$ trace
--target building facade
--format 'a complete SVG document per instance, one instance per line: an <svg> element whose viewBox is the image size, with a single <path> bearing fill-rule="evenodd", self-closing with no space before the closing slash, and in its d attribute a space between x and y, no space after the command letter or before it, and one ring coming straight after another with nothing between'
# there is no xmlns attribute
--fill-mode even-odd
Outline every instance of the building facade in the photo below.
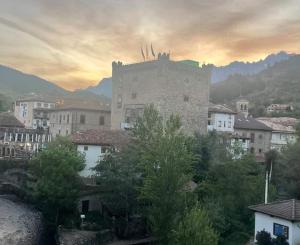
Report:
<svg viewBox="0 0 300 245"><path fill-rule="evenodd" d="M51 136L45 130L32 129L24 128L26 127L13 116L7 113L1 113L0 116L0 159L11 159L28 160L34 155L45 147L46 147L47 143L51 141Z"/></svg>
<svg viewBox="0 0 300 245"><path fill-rule="evenodd" d="M264 161L265 153L267 153L271 148L271 143L272 129L264 124L255 119L251 117L246 117L242 114L237 114L235 120L234 130L234 134L240 136L238 137L248 138L250 139L249 146L250 153L254 154L255 157L257 161Z"/></svg>
<svg viewBox="0 0 300 245"><path fill-rule="evenodd" d="M61 136L66 136L74 133L78 131L82 131L92 129L100 130L103 129L110 129L111 125L110 120L111 122L111 115L109 109L94 109L86 108L64 107L60 107L62 108L57 108L50 111L49 115L50 121L50 128L49 130L52 137Z"/></svg>
<svg viewBox="0 0 300 245"><path fill-rule="evenodd" d="M14 115L20 122L24 124L26 128L35 129L41 129L48 130L50 125L49 120L49 116L48 114L50 110L51 109L55 108L55 102L37 98L33 98L29 99L24 99L16 100L14 104Z"/></svg>
<svg viewBox="0 0 300 245"><path fill-rule="evenodd" d="M211 104L209 107L208 112L208 131L214 131L228 133L232 133L234 132L234 128L235 112L229 108L223 105L215 105Z"/></svg>
<svg viewBox="0 0 300 245"><path fill-rule="evenodd" d="M124 65L120 62L113 62L112 67L112 108L111 121L112 129L128 128L132 127L137 117L143 113L143 110L146 105L153 104L163 117L166 118L173 114L178 114L181 118L183 126L183 130L188 133L198 132L203 133L207 133L208 106L209 104L209 88L211 73L211 66L198 67L186 63L171 61L168 54L159 54L157 60L150 61L134 64Z"/></svg>
<svg viewBox="0 0 300 245"><path fill-rule="evenodd" d="M289 144L293 144L295 143L297 139L295 127L297 122L297 120L293 118L269 118L265 117L256 119L272 129L271 144L271 149L276 149L274 150L280 151L286 146ZM291 122L293 123L288 123Z"/></svg>
<svg viewBox="0 0 300 245"><path fill-rule="evenodd" d="M74 133L71 137L73 143L77 146L77 150L85 155L86 165L84 170L80 172L81 177L89 178L93 177L96 173L93 169L99 162L99 161L103 160L104 156L115 150L119 150L124 147L129 143L129 136L126 131L120 130L85 130L87 131L82 131Z"/></svg>

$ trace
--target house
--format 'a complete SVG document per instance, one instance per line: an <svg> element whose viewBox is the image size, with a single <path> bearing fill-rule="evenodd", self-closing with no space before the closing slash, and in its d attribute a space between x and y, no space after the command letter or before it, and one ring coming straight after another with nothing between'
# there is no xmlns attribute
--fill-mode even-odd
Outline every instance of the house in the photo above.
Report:
<svg viewBox="0 0 300 245"><path fill-rule="evenodd" d="M234 131L234 121L236 113L232 110L224 105L216 104L210 104L208 111L208 131L212 131L214 130L218 132L222 132L233 133Z"/></svg>
<svg viewBox="0 0 300 245"><path fill-rule="evenodd" d="M35 154L46 146L49 141L51 141L51 137L47 131L36 129L31 129L25 128L25 125L20 122L13 114L7 113L0 113L0 159L13 159L26 160L31 158Z"/></svg>
<svg viewBox="0 0 300 245"><path fill-rule="evenodd" d="M266 110L268 114L275 113L285 112L289 112L294 110L293 106L289 104L272 104L268 106Z"/></svg>
<svg viewBox="0 0 300 245"><path fill-rule="evenodd" d="M271 148L271 144L272 128L271 128L267 126L263 123L251 117L246 117L243 113L242 115L241 113L236 115L234 127L234 134L239 137L243 137L250 138L249 146L250 152L254 154L257 161L259 162L263 162L264 160L265 153L269 151Z"/></svg>
<svg viewBox="0 0 300 245"><path fill-rule="evenodd" d="M278 118L270 117L272 118L265 117L261 117L263 118L258 118L256 119L272 129L271 145L271 149L275 149L279 151L281 151L282 148L288 144L292 144L296 142L296 139L297 141L295 126L296 128L297 119L284 117Z"/></svg>
<svg viewBox="0 0 300 245"><path fill-rule="evenodd" d="M203 134L207 134L207 124L209 100L209 87L211 75L211 66L207 65L200 67L193 62L177 62L171 60L169 54L159 53L157 59L139 63L125 65L121 62L112 62L112 110L111 117L112 129L124 129L131 128L138 116L142 114L145 106L152 104L160 113L164 119L173 114L177 114L181 117L182 125L182 129L185 133L192 134L196 132Z"/></svg>
<svg viewBox="0 0 300 245"><path fill-rule="evenodd" d="M50 127L49 131L53 138L57 136L65 136L70 135L78 131L83 131L91 129L98 130L110 129L111 124L110 121L111 119L110 106L99 106L87 104L81 103L83 104L71 105L63 105L51 110L49 114L50 122Z"/></svg>
<svg viewBox="0 0 300 245"><path fill-rule="evenodd" d="M55 102L51 100L45 99L40 97L32 96L32 97L20 99L16 100L14 104L14 115L20 122L24 124L26 128L33 129L43 129L47 131L49 128L49 115L48 117L49 110L55 108Z"/></svg>
<svg viewBox="0 0 300 245"><path fill-rule="evenodd" d="M287 239L290 245L296 245L300 244L300 200L290 199L292 200L287 200L274 202L266 204L261 204L248 207L255 212L255 237L258 231L259 232L264 230L270 233L273 238L279 235L284 235Z"/></svg>
<svg viewBox="0 0 300 245"><path fill-rule="evenodd" d="M129 136L127 132L122 130L86 130L88 131L83 131L75 133L71 136L72 142L77 146L77 150L85 154L86 162L85 161L86 166L84 170L80 174L82 177L89 178L93 177L95 175L95 171L91 169L98 165L99 160L103 159L104 155L108 153L113 150L119 150L124 147L129 143Z"/></svg>

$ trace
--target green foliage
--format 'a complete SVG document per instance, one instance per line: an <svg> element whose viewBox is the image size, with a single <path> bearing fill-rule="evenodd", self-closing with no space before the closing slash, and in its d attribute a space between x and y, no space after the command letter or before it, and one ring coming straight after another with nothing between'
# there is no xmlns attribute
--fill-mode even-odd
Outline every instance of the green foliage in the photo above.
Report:
<svg viewBox="0 0 300 245"><path fill-rule="evenodd" d="M39 207L41 209L49 223L55 226L64 221L64 217L69 215L74 212L80 188L80 180L78 174L79 171L83 170L84 166L84 156L80 154L72 144L71 142L63 138L59 138L53 142L43 151L38 154L30 163L32 172L33 172L37 179L36 186L34 193L34 199Z"/></svg>
<svg viewBox="0 0 300 245"><path fill-rule="evenodd" d="M300 181L299 177L300 167L300 142L290 145L285 149L283 151L279 160L279 163L275 166L274 170L275 176L275 182L282 195L286 195L286 198L293 198L300 199Z"/></svg>
<svg viewBox="0 0 300 245"><path fill-rule="evenodd" d="M257 232L256 237L257 242L255 243L258 245L272 245L271 233L270 235L270 233L265 231L264 229L263 231Z"/></svg>
<svg viewBox="0 0 300 245"><path fill-rule="evenodd" d="M223 215L225 220L226 226L217 227L216 225L212 224L220 234L224 244L229 240L232 241L230 237L235 233L251 233L253 226L253 217L251 212L247 207L254 203L259 203L263 201L264 193L264 170L255 161L251 156L247 156L241 159L233 161L228 161L218 165L212 166L207 175L207 178L199 185L198 192L200 200L205 203L208 198L220 204L221 208L224 212ZM211 210L209 206L207 210ZM208 211L209 213L214 211Z"/></svg>
<svg viewBox="0 0 300 245"><path fill-rule="evenodd" d="M152 228L155 235L160 238L163 244L167 244L171 241L172 231L180 218L185 206L186 195L185 188L188 182L191 178L190 173L193 160L193 156L189 149L186 137L179 131L181 124L179 118L175 116L170 116L170 118L164 122L157 111L151 106L145 109L143 118L139 118L133 131L134 136L137 142L139 154L139 165L141 169L143 177L143 183L140 189L140 197L144 202L148 203L148 217Z"/></svg>
<svg viewBox="0 0 300 245"><path fill-rule="evenodd" d="M201 207L196 206L186 212L182 220L178 225L178 226L175 230L175 244L182 245L218 245L218 236L214 231L209 220L207 213Z"/></svg>
<svg viewBox="0 0 300 245"><path fill-rule="evenodd" d="M272 245L289 245L289 242L288 244L286 237L284 235L281 235L277 236L278 237L272 239Z"/></svg>

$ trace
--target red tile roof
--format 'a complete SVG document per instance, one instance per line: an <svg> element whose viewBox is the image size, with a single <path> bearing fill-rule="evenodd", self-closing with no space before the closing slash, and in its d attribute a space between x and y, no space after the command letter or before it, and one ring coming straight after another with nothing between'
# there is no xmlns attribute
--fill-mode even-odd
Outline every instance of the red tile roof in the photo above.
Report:
<svg viewBox="0 0 300 245"><path fill-rule="evenodd" d="M88 131L83 131L75 133L71 136L72 138L72 142L76 144L93 145L103 145L114 146L120 148L125 146L129 143L131 138L127 132L123 130L86 130Z"/></svg>

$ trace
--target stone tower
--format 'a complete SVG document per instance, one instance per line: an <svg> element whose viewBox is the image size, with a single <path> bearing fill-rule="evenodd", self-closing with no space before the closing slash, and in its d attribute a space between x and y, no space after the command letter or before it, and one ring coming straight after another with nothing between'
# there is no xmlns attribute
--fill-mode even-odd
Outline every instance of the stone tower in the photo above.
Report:
<svg viewBox="0 0 300 245"><path fill-rule="evenodd" d="M168 117L172 114L178 114L181 118L184 131L190 134L194 133L195 131L203 134L207 132L208 105L209 103L209 87L211 75L211 66L196 67L185 63L171 61L168 54L159 54L156 60L133 64L128 65L124 65L120 62L112 62L112 100L111 121L112 129L127 128L132 127L137 116L142 115L145 105L153 104L164 118Z"/></svg>
<svg viewBox="0 0 300 245"><path fill-rule="evenodd" d="M249 114L248 110L249 108L249 101L243 98L239 98L236 102L236 108L238 113L240 113L245 114L243 115L247 118Z"/></svg>

